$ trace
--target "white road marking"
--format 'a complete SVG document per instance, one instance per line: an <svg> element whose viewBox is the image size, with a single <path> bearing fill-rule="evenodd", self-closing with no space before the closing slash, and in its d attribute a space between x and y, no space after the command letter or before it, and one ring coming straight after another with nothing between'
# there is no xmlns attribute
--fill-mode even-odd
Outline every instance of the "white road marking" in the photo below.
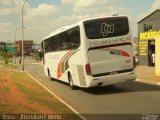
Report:
<svg viewBox="0 0 160 120"><path fill-rule="evenodd" d="M70 105L64 101L54 93L51 91L41 83L35 78L30 74L28 72L27 74L40 85L47 91L51 94L56 98L70 109L76 114L79 115L80 118L84 120L88 120L86 118L81 115L80 114L77 110L76 110Z"/></svg>

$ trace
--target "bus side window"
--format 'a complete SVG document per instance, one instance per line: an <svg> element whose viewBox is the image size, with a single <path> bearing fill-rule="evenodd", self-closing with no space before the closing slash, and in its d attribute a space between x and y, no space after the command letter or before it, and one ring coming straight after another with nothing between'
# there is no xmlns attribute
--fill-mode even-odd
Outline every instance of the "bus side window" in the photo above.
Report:
<svg viewBox="0 0 160 120"><path fill-rule="evenodd" d="M79 27L78 27L74 28L74 29L72 33L72 40L73 48L75 48L75 50L78 46L79 48L80 42L80 32Z"/></svg>
<svg viewBox="0 0 160 120"><path fill-rule="evenodd" d="M51 40L52 42L51 41L52 51L58 51L59 47L58 49L59 45L58 47L58 40L57 42L58 37L56 36L54 36L54 38L53 36Z"/></svg>
<svg viewBox="0 0 160 120"><path fill-rule="evenodd" d="M74 28L68 31L67 34L67 42L66 40L67 44L68 49L77 49L78 46L79 48L80 42L80 32L79 27L75 27L77 28Z"/></svg>
<svg viewBox="0 0 160 120"><path fill-rule="evenodd" d="M46 53L49 52L48 44L48 40L46 40L44 41L45 51Z"/></svg>
<svg viewBox="0 0 160 120"><path fill-rule="evenodd" d="M64 32L60 34L59 37L59 50L66 50L67 49L66 40L66 32Z"/></svg>

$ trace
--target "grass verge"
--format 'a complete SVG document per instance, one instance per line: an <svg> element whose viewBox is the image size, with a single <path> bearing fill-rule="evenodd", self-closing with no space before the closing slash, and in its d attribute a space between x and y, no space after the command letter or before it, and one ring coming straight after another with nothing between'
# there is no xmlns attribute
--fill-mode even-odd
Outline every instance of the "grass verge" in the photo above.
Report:
<svg viewBox="0 0 160 120"><path fill-rule="evenodd" d="M64 119L67 120L80 120L80 117L77 115L67 107L59 101L52 95L49 93L41 86L31 78L24 72L3 71L2 71L0 71L0 106L1 104L0 111L0 115L1 113L10 114L57 114L62 115L62 120Z"/></svg>

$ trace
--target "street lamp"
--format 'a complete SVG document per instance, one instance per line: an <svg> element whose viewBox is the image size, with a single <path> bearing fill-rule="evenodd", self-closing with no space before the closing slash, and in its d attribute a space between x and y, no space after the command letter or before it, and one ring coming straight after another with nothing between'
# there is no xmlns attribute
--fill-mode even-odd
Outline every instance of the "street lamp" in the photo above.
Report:
<svg viewBox="0 0 160 120"><path fill-rule="evenodd" d="M22 71L24 71L24 30L23 17L24 6L27 0L25 0L22 7Z"/></svg>

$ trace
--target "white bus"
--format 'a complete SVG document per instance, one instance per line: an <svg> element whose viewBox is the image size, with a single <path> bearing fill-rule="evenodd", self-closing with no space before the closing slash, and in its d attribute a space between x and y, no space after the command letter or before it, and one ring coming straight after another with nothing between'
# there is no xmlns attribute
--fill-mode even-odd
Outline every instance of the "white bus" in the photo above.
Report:
<svg viewBox="0 0 160 120"><path fill-rule="evenodd" d="M130 80L136 80L135 61L133 47L133 41L131 33L130 25L129 24L128 17L124 16L111 16L109 17L97 18L84 20L77 23L73 25L64 27L50 34L43 40L41 44L43 52L43 56L44 70L46 75L52 78L69 83L69 84L73 90L77 86L85 88L96 86L103 86L110 85Z"/></svg>

